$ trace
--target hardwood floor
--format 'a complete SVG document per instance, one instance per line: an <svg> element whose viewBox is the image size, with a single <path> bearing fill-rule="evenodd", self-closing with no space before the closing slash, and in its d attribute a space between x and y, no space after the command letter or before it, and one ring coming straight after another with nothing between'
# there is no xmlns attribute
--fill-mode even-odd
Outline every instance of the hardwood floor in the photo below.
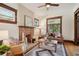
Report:
<svg viewBox="0 0 79 59"><path fill-rule="evenodd" d="M64 44L68 54L68 56L73 56L73 52L74 53L76 48L79 47L79 46L78 46L71 42L64 42Z"/></svg>

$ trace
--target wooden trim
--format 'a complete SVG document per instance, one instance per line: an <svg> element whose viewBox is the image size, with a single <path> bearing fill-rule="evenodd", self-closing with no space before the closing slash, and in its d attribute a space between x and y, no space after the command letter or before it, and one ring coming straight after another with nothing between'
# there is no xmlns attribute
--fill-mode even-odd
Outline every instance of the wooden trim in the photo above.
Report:
<svg viewBox="0 0 79 59"><path fill-rule="evenodd" d="M48 33L48 23L47 25L48 21L48 20L53 19L61 18L60 19L60 32L62 35L62 16L57 16L55 17L51 17L46 19L46 30Z"/></svg>
<svg viewBox="0 0 79 59"><path fill-rule="evenodd" d="M33 28L35 27L25 26L19 26L17 27L28 28Z"/></svg>
<svg viewBox="0 0 79 59"><path fill-rule="evenodd" d="M8 9L15 12L17 10L13 8L2 3L0 3L0 6Z"/></svg>
<svg viewBox="0 0 79 59"><path fill-rule="evenodd" d="M0 22L3 23L9 23L16 24L17 22L17 10L13 8L2 3L0 3L0 7L2 7L14 12L15 12L15 21L12 21L0 19Z"/></svg>
<svg viewBox="0 0 79 59"><path fill-rule="evenodd" d="M77 17L76 18L77 14L78 12L79 14L79 7L74 13L74 40L76 44L77 42L76 43L77 35L77 19L76 21Z"/></svg>
<svg viewBox="0 0 79 59"><path fill-rule="evenodd" d="M73 41L69 40L64 40L64 42L66 42L75 43Z"/></svg>
<svg viewBox="0 0 79 59"><path fill-rule="evenodd" d="M74 12L75 15L78 11L79 13L79 8Z"/></svg>
<svg viewBox="0 0 79 59"><path fill-rule="evenodd" d="M76 24L77 26L76 22L75 13L74 14L74 41L76 38L76 32L77 34L76 29L77 31L76 27L77 28Z"/></svg>
<svg viewBox="0 0 79 59"><path fill-rule="evenodd" d="M62 16L54 16L56 17L51 17L47 18L47 20L52 19L62 18Z"/></svg>

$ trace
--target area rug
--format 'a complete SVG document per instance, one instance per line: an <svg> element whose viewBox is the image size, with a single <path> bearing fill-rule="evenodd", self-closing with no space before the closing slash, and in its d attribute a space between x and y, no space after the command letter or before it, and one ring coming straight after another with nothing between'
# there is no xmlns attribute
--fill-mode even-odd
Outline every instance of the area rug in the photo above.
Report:
<svg viewBox="0 0 79 59"><path fill-rule="evenodd" d="M30 52L29 56L67 56L67 53L65 48L63 44L58 44L57 47L57 51L56 52L52 51L45 50L41 49L43 48L37 48L33 49L31 53ZM44 51L40 52L42 50Z"/></svg>

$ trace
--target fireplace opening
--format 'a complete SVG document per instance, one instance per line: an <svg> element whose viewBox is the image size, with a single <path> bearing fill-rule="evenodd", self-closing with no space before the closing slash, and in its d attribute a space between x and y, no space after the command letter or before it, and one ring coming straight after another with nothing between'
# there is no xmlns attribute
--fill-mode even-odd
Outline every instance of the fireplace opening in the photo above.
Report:
<svg viewBox="0 0 79 59"><path fill-rule="evenodd" d="M31 43L31 34L26 34L27 42L30 43Z"/></svg>

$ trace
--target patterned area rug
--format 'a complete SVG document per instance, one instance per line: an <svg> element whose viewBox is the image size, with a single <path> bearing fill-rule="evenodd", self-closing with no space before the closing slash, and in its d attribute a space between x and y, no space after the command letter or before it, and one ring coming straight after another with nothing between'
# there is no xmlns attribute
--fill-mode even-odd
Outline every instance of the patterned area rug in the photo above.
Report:
<svg viewBox="0 0 79 59"><path fill-rule="evenodd" d="M63 44L58 44L57 47L57 51L56 52L52 51L45 50L40 48L36 48L32 50L32 52L28 55L31 56L67 56L66 50ZM41 52L39 51L44 50Z"/></svg>

